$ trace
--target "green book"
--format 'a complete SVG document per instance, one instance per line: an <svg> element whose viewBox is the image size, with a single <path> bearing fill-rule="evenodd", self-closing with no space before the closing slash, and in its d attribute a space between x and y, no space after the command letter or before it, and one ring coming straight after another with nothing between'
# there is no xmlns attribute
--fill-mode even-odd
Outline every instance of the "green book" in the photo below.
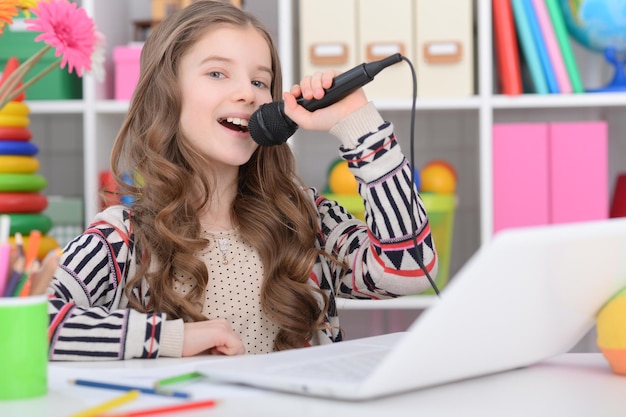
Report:
<svg viewBox="0 0 626 417"><path fill-rule="evenodd" d="M558 0L545 0L548 11L553 24L555 34L565 63L572 87L574 93L583 93L584 91L578 68L569 40L569 36Z"/></svg>
<svg viewBox="0 0 626 417"><path fill-rule="evenodd" d="M514 18L521 49L536 94L548 94L548 86L545 74L542 67L539 53L534 40L526 9L524 4L524 0L511 0Z"/></svg>

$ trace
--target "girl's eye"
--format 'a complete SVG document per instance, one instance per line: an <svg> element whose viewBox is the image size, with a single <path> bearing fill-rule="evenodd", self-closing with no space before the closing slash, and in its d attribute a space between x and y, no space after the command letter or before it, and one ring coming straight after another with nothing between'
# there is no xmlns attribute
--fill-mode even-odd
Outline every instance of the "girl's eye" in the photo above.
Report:
<svg viewBox="0 0 626 417"><path fill-rule="evenodd" d="M223 78L225 77L223 73L216 71L212 71L208 73L208 75L209 77L218 79Z"/></svg>
<svg viewBox="0 0 626 417"><path fill-rule="evenodd" d="M257 87L265 89L270 87L268 87L268 86L265 82L256 80L258 81L253 81L252 84Z"/></svg>

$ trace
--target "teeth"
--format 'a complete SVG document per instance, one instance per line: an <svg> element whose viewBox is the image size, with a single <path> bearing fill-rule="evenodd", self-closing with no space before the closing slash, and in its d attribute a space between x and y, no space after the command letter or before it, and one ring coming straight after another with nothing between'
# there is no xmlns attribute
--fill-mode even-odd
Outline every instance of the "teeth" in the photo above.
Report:
<svg viewBox="0 0 626 417"><path fill-rule="evenodd" d="M231 117L226 118L227 122L237 125L246 126L248 126L248 120L244 119L237 118Z"/></svg>

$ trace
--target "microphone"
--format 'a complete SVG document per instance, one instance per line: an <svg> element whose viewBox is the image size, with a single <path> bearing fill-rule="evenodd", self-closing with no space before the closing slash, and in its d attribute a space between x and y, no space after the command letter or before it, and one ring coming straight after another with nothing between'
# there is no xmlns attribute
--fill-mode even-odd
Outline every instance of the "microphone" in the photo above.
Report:
<svg viewBox="0 0 626 417"><path fill-rule="evenodd" d="M327 107L339 101L371 81L381 71L385 68L401 61L403 57L399 52L381 60L361 64L335 77L331 86L325 90L325 96L318 100L314 99L307 100L300 98L296 101L310 112ZM271 146L283 144L296 132L299 126L284 113L284 101L276 101L261 105L251 116L248 126L249 131L253 140L262 146Z"/></svg>

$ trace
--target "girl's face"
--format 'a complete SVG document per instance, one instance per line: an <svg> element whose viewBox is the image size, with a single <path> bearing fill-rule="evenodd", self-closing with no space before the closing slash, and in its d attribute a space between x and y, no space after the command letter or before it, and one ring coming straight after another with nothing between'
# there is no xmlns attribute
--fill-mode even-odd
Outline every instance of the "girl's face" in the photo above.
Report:
<svg viewBox="0 0 626 417"><path fill-rule="evenodd" d="M271 101L272 61L268 43L258 31L250 27L245 28L225 25L208 31L182 58L179 65L179 80L182 96L182 107L180 119L183 135L211 160L216 168L238 167L246 163L258 146L250 137L247 127L250 116L260 105Z"/></svg>

